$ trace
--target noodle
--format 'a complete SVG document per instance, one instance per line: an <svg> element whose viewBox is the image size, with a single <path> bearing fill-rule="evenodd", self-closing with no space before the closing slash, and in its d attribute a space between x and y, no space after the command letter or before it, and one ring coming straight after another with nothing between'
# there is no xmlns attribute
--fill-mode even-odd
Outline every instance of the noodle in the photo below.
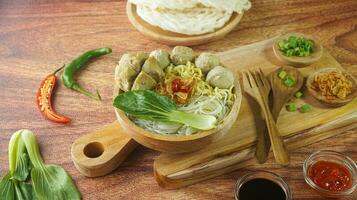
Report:
<svg viewBox="0 0 357 200"><path fill-rule="evenodd" d="M180 110L187 112L199 114L211 115L216 117L219 124L224 119L229 112L234 102L235 98L233 91L234 86L228 89L221 89L217 87L214 88L205 81L201 69L197 68L193 63L188 62L186 65L180 65L176 66L172 65L168 66L165 71L165 75L162 82L157 89L159 93L173 97L171 86L172 81L179 77L186 85L192 85L192 93L188 103L179 107ZM139 126L149 131L161 134L169 134L190 135L198 131L198 130L188 126L176 123L161 122L141 119L137 118L133 118L133 121Z"/></svg>

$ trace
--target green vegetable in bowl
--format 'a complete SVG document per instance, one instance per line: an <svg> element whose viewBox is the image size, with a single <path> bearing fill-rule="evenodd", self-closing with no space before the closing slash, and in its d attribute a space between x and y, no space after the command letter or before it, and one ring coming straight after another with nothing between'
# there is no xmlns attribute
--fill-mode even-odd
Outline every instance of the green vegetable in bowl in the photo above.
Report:
<svg viewBox="0 0 357 200"><path fill-rule="evenodd" d="M138 90L136 91L131 91L125 92L117 96L113 102L113 106L123 111L129 115L139 118L156 121L175 122L188 125L194 128L202 130L208 130L216 127L217 120L214 116L208 115L197 114L180 111L174 102L169 98L165 96L160 95L154 91L146 90Z"/></svg>
<svg viewBox="0 0 357 200"><path fill-rule="evenodd" d="M315 41L304 38L304 37L291 36L287 39L285 39L279 42L278 45L280 51L286 56L290 57L294 56L301 57L305 57L310 56L313 51L314 46L314 42Z"/></svg>
<svg viewBox="0 0 357 200"><path fill-rule="evenodd" d="M67 199L76 200L80 200L80 195L72 180L65 170L61 167L56 165L45 165L41 157L36 139L32 132L28 130L20 130L12 135L9 145L9 171L3 178L0 183L0 196L7 200L30 200L34 199L45 200L62 200ZM31 184L27 182L31 175Z"/></svg>

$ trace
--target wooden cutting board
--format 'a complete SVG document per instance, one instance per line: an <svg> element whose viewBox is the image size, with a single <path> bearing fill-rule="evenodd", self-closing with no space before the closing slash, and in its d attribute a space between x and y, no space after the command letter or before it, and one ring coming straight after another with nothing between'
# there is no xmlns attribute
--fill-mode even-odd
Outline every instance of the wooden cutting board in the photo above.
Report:
<svg viewBox="0 0 357 200"><path fill-rule="evenodd" d="M169 189L179 188L226 173L230 172L249 165L257 164L253 158L254 151L254 146L257 132L261 130L265 126L263 120L253 116L259 116L258 104L257 106L247 97L243 97L241 108L238 118L229 132L225 136L199 151L187 154L173 155L163 153L154 161L154 172L157 182L163 187ZM290 150L308 145L357 127L357 99L344 106L339 108L332 108L326 107L308 95L307 91L303 90L305 97L298 103L308 103L313 106L312 111L308 113L288 112L284 109L280 114L278 121L278 128L286 140L287 146ZM272 48L273 43L276 38L272 38L264 41L241 47L217 54L221 57L221 62L238 74L240 70L252 67L261 67L266 75L274 71L277 67L283 65L275 57ZM343 68L325 49L321 60L308 67L299 69L306 78L312 72L319 68L330 67Z"/></svg>

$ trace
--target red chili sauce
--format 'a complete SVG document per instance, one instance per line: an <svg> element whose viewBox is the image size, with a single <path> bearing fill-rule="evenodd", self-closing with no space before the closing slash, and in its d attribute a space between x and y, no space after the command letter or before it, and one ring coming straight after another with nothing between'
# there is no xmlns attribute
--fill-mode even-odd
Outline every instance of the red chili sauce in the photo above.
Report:
<svg viewBox="0 0 357 200"><path fill-rule="evenodd" d="M172 82L172 90L174 93L179 92L188 93L189 91L189 87L184 85L181 81L180 79L174 79Z"/></svg>
<svg viewBox="0 0 357 200"><path fill-rule="evenodd" d="M340 164L334 162L324 161L319 161L310 166L309 171L309 176L313 182L317 185L322 188L333 192L337 192L344 191L351 187L352 185L352 175L350 171L344 166Z"/></svg>

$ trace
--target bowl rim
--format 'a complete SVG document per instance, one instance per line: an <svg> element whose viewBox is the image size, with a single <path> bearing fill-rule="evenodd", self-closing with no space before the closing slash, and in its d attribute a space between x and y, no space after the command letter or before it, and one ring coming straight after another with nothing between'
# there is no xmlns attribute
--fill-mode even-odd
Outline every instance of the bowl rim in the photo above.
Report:
<svg viewBox="0 0 357 200"><path fill-rule="evenodd" d="M234 74L235 79L234 82L234 89L236 97L232 106L229 112L221 122L213 129L202 131L198 131L195 133L190 135L186 135L170 134L166 135L155 133L153 133L142 128L137 125L132 121L128 117L125 113L119 109L114 107L114 109L118 119L116 120L120 120L124 123L119 123L135 132L155 140L180 142L183 141L190 141L206 137L220 131L222 129L229 123L229 117L233 117L234 113L237 112L238 117L243 96L241 86L239 82L240 75ZM236 109L236 111L233 110Z"/></svg>
<svg viewBox="0 0 357 200"><path fill-rule="evenodd" d="M339 152L330 150L320 150L315 152L306 158L303 165L303 173L305 181L308 185L317 191L329 197L334 197L345 196L353 193L357 186L357 166L355 162L349 157ZM312 165L312 164L317 163L313 161L320 156L329 157L337 157L344 161L343 165L348 169L352 176L352 184L350 188L346 190L333 192L326 189L322 188L313 182L309 176L309 170ZM347 164L351 166L346 166ZM335 162L333 161L331 160L331 162Z"/></svg>
<svg viewBox="0 0 357 200"><path fill-rule="evenodd" d="M325 68L322 68L315 71L307 77L306 84L306 86L309 92L315 99L319 100L319 101L331 106L338 106L346 104L353 100L357 95L357 82L355 78L349 73L344 70L333 67L329 67ZM342 99L338 99L328 100L317 91L315 90L311 87L315 76L318 74L328 72L334 72L332 71L339 72L340 72L348 78L352 83L353 84L352 89L352 93L347 96L347 98L343 100Z"/></svg>
<svg viewBox="0 0 357 200"><path fill-rule="evenodd" d="M278 59L291 65L297 65L306 66L318 61L322 56L323 54L323 48L321 44L312 36L297 32L292 32L280 36L277 38L273 44L273 50L275 55ZM313 40L315 44L314 49L313 47L314 52L309 56L305 57L292 56L292 57L285 56L280 50L278 44L281 40L286 39L291 36L301 36L307 39Z"/></svg>

